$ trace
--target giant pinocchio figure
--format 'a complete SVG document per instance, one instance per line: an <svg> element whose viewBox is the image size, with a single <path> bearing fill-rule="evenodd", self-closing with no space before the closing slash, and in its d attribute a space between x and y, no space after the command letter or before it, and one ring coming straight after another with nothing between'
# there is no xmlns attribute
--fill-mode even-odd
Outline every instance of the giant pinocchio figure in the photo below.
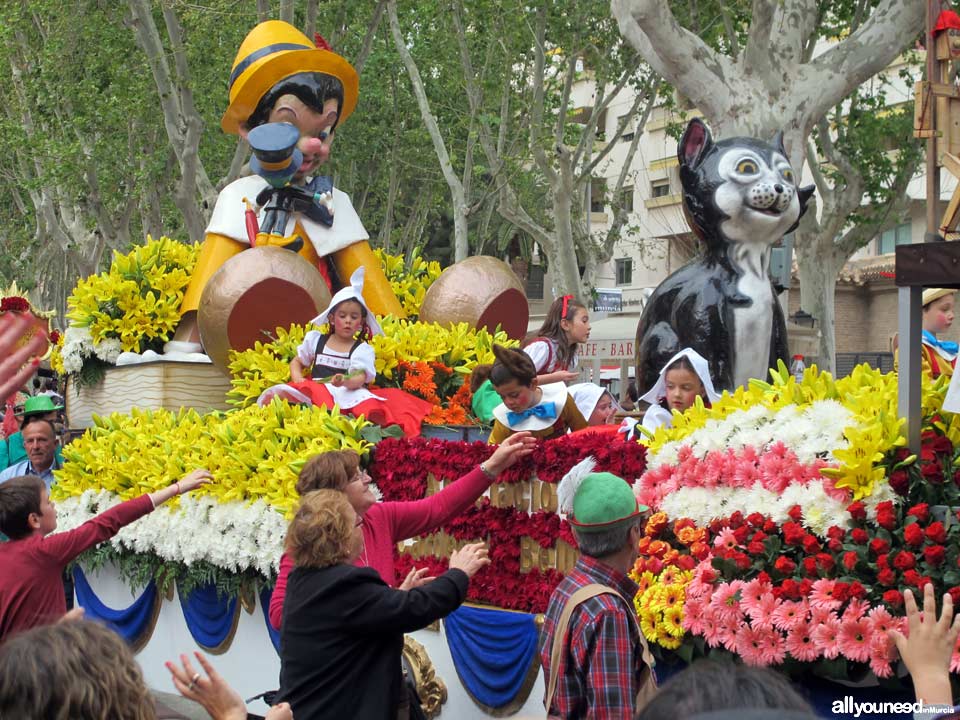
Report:
<svg viewBox="0 0 960 720"><path fill-rule="evenodd" d="M255 26L240 46L229 79L229 105L220 123L224 131L249 139L258 153L251 166L258 174L238 179L223 189L217 200L196 267L181 308L182 321L175 340L194 342L198 339L196 313L205 284L226 261L251 246L251 215L246 204L265 199L279 183L267 181L273 172L282 175L285 163L299 163L288 172L288 187L300 189L301 202L290 211L272 209L269 200L259 211L259 227L270 231L257 234L255 244L285 247L306 258L330 282L329 259L337 277L347 280L360 265L366 267L365 299L375 314L405 315L367 241L368 235L347 194L333 187L329 178L313 175L328 159L335 131L353 112L358 100L358 74L348 61L332 51L318 35L316 45L294 27L282 21L267 21ZM285 127L287 133L260 132L255 141L251 130ZM284 155L283 143L292 143ZM267 125L274 123L290 123L286 126ZM276 161L269 154L278 150Z"/></svg>

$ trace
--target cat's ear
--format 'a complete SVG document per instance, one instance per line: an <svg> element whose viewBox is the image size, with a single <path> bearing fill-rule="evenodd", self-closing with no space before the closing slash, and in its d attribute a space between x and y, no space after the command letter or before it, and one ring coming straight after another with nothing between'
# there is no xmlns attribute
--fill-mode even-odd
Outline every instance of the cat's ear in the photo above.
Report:
<svg viewBox="0 0 960 720"><path fill-rule="evenodd" d="M698 118L694 118L689 123L679 143L677 153L680 164L689 167L696 167L706 152L713 144L711 133L705 123Z"/></svg>
<svg viewBox="0 0 960 720"><path fill-rule="evenodd" d="M786 158L789 157L785 149L784 142L784 135L782 129L775 134L772 142L772 146L782 155Z"/></svg>

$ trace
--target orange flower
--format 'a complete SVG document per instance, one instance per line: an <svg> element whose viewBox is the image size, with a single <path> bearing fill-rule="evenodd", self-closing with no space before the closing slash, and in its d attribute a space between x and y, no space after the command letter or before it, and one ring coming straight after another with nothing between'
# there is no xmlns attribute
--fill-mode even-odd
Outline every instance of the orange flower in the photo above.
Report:
<svg viewBox="0 0 960 720"><path fill-rule="evenodd" d="M665 528L669 521L668 516L663 512L657 512L648 519L645 528L645 534L650 537L656 537Z"/></svg>
<svg viewBox="0 0 960 720"><path fill-rule="evenodd" d="M662 558L667 551L670 550L670 545L664 541L654 540L649 544L648 553L649 555Z"/></svg>

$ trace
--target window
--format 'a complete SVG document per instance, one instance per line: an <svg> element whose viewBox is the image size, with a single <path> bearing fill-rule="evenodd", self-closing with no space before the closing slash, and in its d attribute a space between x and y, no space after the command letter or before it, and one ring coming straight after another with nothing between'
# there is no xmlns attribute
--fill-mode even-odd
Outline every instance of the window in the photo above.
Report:
<svg viewBox="0 0 960 720"><path fill-rule="evenodd" d="M628 285L632 283L632 259L629 258L615 260L616 276L616 285Z"/></svg>
<svg viewBox="0 0 960 720"><path fill-rule="evenodd" d="M651 182L651 197L656 198L668 196L670 193L670 185L668 179L663 179L661 180L655 180Z"/></svg>
<svg viewBox="0 0 960 720"><path fill-rule="evenodd" d="M544 296L544 281L545 273L542 265L529 265L525 289L528 299L542 300Z"/></svg>
<svg viewBox="0 0 960 720"><path fill-rule="evenodd" d="M909 244L911 240L911 224L907 222L884 231L878 236L878 254L885 254L892 253L897 245Z"/></svg>
<svg viewBox="0 0 960 720"><path fill-rule="evenodd" d="M623 130L620 139L625 142L629 142L632 141L635 135L635 129L631 127L630 116L628 115L622 115L618 117L617 127L620 127L623 123Z"/></svg>
<svg viewBox="0 0 960 720"><path fill-rule="evenodd" d="M634 186L630 186L622 189L621 205L624 211L629 212L634 212Z"/></svg>
<svg viewBox="0 0 960 720"><path fill-rule="evenodd" d="M606 178L598 178L594 177L591 181L590 188L590 211L594 213L601 213L605 212Z"/></svg>

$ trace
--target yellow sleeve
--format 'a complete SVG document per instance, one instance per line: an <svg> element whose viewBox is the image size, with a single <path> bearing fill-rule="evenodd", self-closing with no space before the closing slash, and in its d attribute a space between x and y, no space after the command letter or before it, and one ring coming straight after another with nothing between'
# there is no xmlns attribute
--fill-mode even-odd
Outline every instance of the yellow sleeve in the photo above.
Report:
<svg viewBox="0 0 960 720"><path fill-rule="evenodd" d="M562 414L562 416L570 430L580 430L588 427L588 424L577 407L573 397L568 395Z"/></svg>
<svg viewBox="0 0 960 720"><path fill-rule="evenodd" d="M502 424L499 420L495 420L492 430L488 439L488 444L499 444L504 440L509 437L515 432L508 427Z"/></svg>

